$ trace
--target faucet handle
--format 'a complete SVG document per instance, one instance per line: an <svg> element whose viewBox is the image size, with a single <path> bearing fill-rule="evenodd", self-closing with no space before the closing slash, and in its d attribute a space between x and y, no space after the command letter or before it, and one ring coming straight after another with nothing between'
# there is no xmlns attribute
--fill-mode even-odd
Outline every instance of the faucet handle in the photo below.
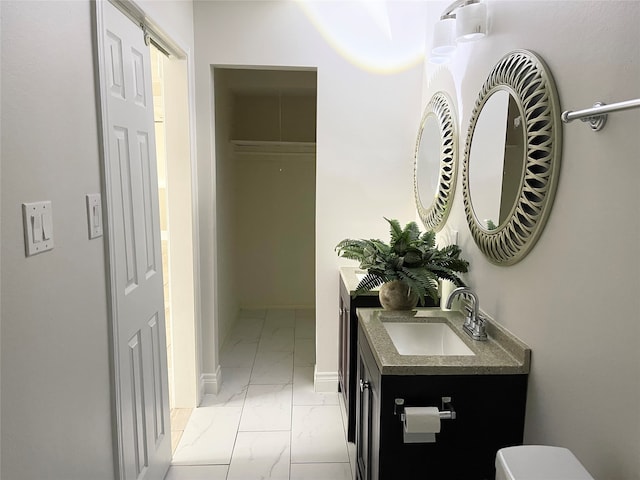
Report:
<svg viewBox="0 0 640 480"><path fill-rule="evenodd" d="M473 339L483 341L487 340L486 326L487 318L482 312L478 312L477 316L476 321L472 326L472 331L470 332Z"/></svg>
<svg viewBox="0 0 640 480"><path fill-rule="evenodd" d="M476 319L473 318L473 310L471 306L467 303L463 304L463 308L466 313L465 319L464 326L466 329L471 330L473 327L476 320Z"/></svg>
<svg viewBox="0 0 640 480"><path fill-rule="evenodd" d="M488 337L487 336L484 322L482 322L478 321L473 328L472 337L475 340L486 341Z"/></svg>
<svg viewBox="0 0 640 480"><path fill-rule="evenodd" d="M481 330L485 332L489 317L483 313L478 312L478 315L477 324L480 325Z"/></svg>

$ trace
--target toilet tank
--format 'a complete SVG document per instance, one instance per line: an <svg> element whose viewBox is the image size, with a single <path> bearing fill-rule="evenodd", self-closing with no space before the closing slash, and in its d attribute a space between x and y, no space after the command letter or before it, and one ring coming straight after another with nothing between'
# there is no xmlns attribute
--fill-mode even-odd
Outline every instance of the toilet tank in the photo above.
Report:
<svg viewBox="0 0 640 480"><path fill-rule="evenodd" d="M560 447L531 445L502 448L496 454L496 480L594 480L569 449Z"/></svg>

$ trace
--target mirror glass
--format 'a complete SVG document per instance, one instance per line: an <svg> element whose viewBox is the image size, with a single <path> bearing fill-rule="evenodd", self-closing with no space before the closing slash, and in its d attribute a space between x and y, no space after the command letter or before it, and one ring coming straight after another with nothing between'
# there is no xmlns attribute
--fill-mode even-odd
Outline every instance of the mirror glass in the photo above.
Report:
<svg viewBox="0 0 640 480"><path fill-rule="evenodd" d="M494 230L504 225L510 218L518 200L523 179L525 159L525 132L521 113L516 100L512 93L505 89L497 89L488 97L482 108L475 126L469 156L469 189L474 216L482 228L488 231Z"/></svg>
<svg viewBox="0 0 640 480"><path fill-rule="evenodd" d="M423 206L430 206L435 200L438 189L438 182L440 174L440 160L441 142L439 126L435 115L432 114L427 116L423 125L422 133L420 137L417 151L416 166L416 176L418 200Z"/></svg>
<svg viewBox="0 0 640 480"><path fill-rule="evenodd" d="M439 231L445 224L453 197L455 186L457 170L457 139L454 121L449 97L443 92L438 92L433 95L425 108L417 139L414 161L414 192L418 213L425 227L430 230Z"/></svg>

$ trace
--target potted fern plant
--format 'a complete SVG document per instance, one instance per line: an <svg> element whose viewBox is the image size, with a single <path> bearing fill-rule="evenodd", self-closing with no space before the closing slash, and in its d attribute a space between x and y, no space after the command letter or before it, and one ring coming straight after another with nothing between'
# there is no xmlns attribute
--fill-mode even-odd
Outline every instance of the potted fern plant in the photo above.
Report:
<svg viewBox="0 0 640 480"><path fill-rule="evenodd" d="M438 288L440 279L449 280L457 286L466 286L457 274L468 272L468 262L460 257L461 249L455 244L438 249L435 244L435 232L431 230L421 233L415 221L409 223L402 229L398 221L384 218L390 225L390 244L376 239L342 240L336 247L337 254L341 257L359 261L361 268L367 271L367 275L359 282L355 294L371 290L380 286L380 300L383 307L389 310L411 310L419 303L424 306L424 297L428 296L438 303Z"/></svg>

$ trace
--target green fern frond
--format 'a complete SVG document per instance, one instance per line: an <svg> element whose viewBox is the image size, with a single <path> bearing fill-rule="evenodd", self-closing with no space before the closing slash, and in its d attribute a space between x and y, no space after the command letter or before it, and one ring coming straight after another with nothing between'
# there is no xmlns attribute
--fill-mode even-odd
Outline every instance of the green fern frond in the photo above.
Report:
<svg viewBox="0 0 640 480"><path fill-rule="evenodd" d="M363 293L367 291L370 291L378 287L387 281L381 276L376 274L369 273L361 280L356 288L356 294Z"/></svg>
<svg viewBox="0 0 640 480"><path fill-rule="evenodd" d="M430 272L423 270L413 270L405 268L399 272L399 277L413 289L420 296L420 304L424 306L424 297L428 296L432 298L435 303L438 299L438 282L437 277Z"/></svg>
<svg viewBox="0 0 640 480"><path fill-rule="evenodd" d="M435 235L436 237L435 231L431 230L424 232L421 238L422 242L430 249L434 248L435 246Z"/></svg>
<svg viewBox="0 0 640 480"><path fill-rule="evenodd" d="M361 240L345 239L340 242L336 245L335 250L340 255L341 251L345 250L356 251L362 250L367 245L367 241Z"/></svg>
<svg viewBox="0 0 640 480"><path fill-rule="evenodd" d="M383 217L390 225L390 233L391 245L395 244L397 240L401 237L403 232L399 222L394 219L390 219Z"/></svg>
<svg viewBox="0 0 640 480"><path fill-rule="evenodd" d="M414 223L413 221L408 223L405 227L404 231L407 232L408 240L412 243L419 239L420 237L420 231L418 226L415 221Z"/></svg>

